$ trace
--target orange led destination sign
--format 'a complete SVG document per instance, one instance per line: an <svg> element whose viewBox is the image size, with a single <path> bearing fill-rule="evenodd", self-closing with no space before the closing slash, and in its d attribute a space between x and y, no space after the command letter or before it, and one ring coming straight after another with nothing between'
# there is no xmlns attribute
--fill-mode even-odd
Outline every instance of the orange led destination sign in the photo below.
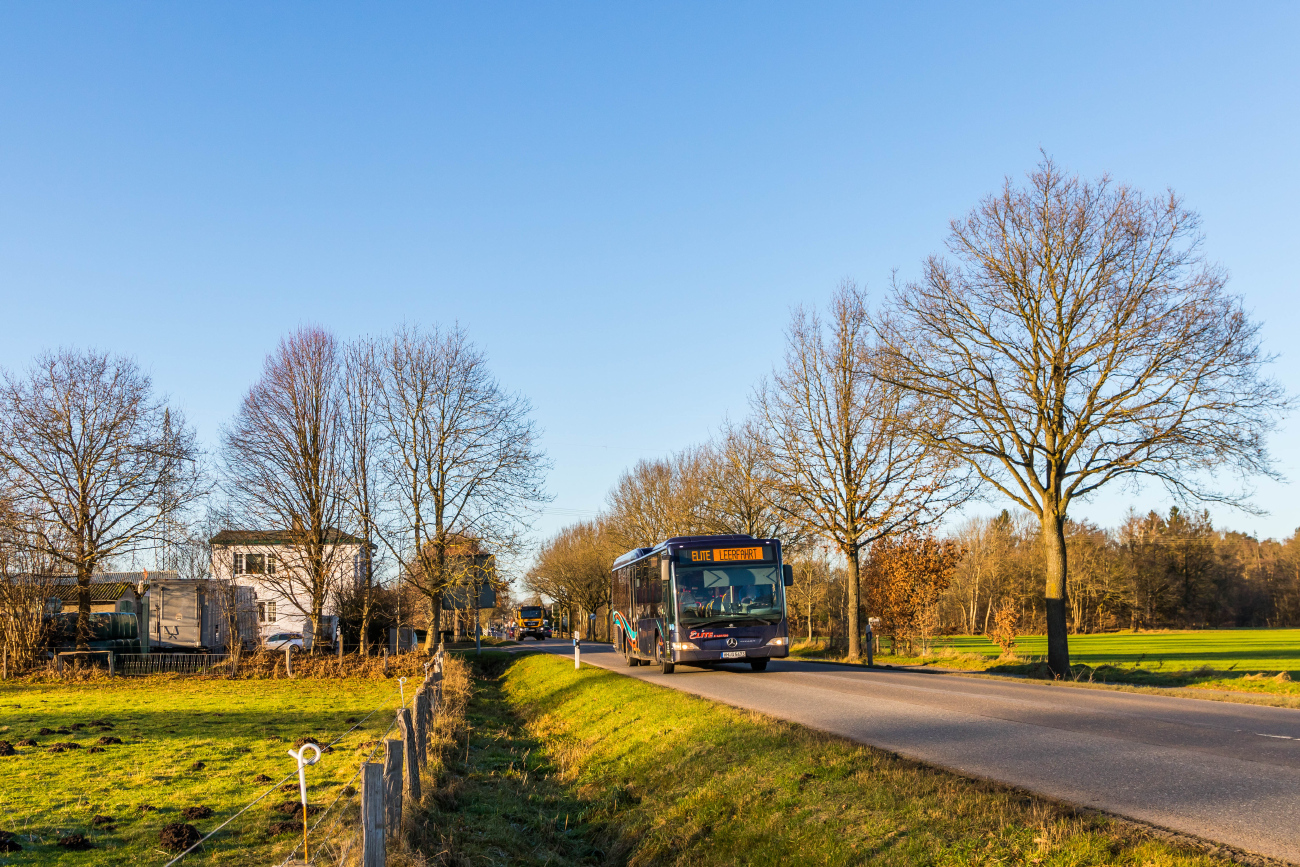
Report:
<svg viewBox="0 0 1300 867"><path fill-rule="evenodd" d="M737 548L702 550L694 550L690 552L692 562L718 562L764 560L764 549L760 547L749 547L747 548Z"/></svg>

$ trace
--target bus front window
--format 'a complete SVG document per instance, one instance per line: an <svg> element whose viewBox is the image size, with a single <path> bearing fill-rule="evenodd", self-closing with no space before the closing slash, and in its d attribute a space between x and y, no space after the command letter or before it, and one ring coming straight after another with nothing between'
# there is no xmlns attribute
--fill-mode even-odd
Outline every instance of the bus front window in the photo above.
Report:
<svg viewBox="0 0 1300 867"><path fill-rule="evenodd" d="M681 626L764 624L778 622L782 614L781 583L778 567L766 566L678 568L676 572L677 600Z"/></svg>

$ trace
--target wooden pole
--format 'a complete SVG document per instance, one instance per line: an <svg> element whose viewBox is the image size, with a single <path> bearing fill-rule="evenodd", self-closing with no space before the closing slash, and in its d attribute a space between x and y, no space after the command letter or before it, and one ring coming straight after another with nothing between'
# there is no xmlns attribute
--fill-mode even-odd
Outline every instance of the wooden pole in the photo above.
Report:
<svg viewBox="0 0 1300 867"><path fill-rule="evenodd" d="M291 655L291 645L286 644L284 651L285 655L285 663L286 677L292 678Z"/></svg>
<svg viewBox="0 0 1300 867"><path fill-rule="evenodd" d="M377 763L367 763L362 765L362 867L385 867L385 817L386 807L384 777L384 767Z"/></svg>
<svg viewBox="0 0 1300 867"><path fill-rule="evenodd" d="M384 804L383 824L389 837L396 839L400 829L402 813L403 744L400 740L390 739L385 741L385 759L383 770Z"/></svg>
<svg viewBox="0 0 1300 867"><path fill-rule="evenodd" d="M415 701L414 728L418 762L420 768L427 768L427 720L428 698L426 691L422 688L416 694Z"/></svg>
<svg viewBox="0 0 1300 867"><path fill-rule="evenodd" d="M403 735L405 750L406 784L406 793L411 800L413 806L418 804L421 799L420 778L418 757L415 733L411 712L408 707L403 707L400 712L399 720Z"/></svg>

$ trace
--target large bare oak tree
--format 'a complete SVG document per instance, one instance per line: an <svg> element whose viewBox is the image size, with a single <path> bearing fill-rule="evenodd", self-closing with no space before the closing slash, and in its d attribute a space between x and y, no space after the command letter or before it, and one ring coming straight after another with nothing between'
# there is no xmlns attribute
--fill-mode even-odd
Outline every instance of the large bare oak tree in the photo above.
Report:
<svg viewBox="0 0 1300 867"><path fill-rule="evenodd" d="M92 574L113 557L158 546L168 519L189 506L204 493L195 433L155 394L150 379L132 359L105 353L65 350L41 355L24 375L6 373L0 392L0 463L11 508L23 532L14 538L75 575L78 586L77 644L80 649L89 645L89 589Z"/></svg>
<svg viewBox="0 0 1300 867"><path fill-rule="evenodd" d="M1244 491L1221 484L1228 478L1273 473L1264 438L1288 399L1280 387L1265 377L1257 326L1225 288L1225 273L1204 260L1198 217L1172 192L1153 198L1104 177L1091 183L1069 176L1045 159L1022 189L1009 180L965 217L952 221L946 256L929 257L920 280L899 287L881 333L889 348L891 381L913 394L949 407L952 423L941 429L919 428L924 442L967 461L987 483L1040 519L1045 556L1049 666L1058 677L1068 673L1065 522L1071 504L1105 485L1141 476L1153 477L1179 497L1242 504Z"/></svg>

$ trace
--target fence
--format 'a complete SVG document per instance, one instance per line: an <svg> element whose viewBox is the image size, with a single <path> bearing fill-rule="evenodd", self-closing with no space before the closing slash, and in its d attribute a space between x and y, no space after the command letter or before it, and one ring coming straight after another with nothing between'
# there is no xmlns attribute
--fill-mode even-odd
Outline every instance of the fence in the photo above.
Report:
<svg viewBox="0 0 1300 867"><path fill-rule="evenodd" d="M228 667L230 657L226 654L168 653L152 653L148 654L116 654L115 665L117 674L126 675L142 675L168 673L199 674L209 673L217 669Z"/></svg>
<svg viewBox="0 0 1300 867"><path fill-rule="evenodd" d="M442 686L445 651L441 645L432 660L425 663L425 677L407 700L405 677L398 679L402 702L393 720L337 796L310 825L307 821L316 809L308 803L304 769L386 707L391 708L391 704L382 705L329 743L315 747L306 743L295 755L300 767L278 781L259 796L164 865L174 866L243 814L297 776L300 782L302 838L281 863L282 867L297 865L358 863L364 867L385 867L388 850L400 837L404 803L413 807L421 801L421 772L428 763L428 742L436 715L442 710ZM384 753L382 763L373 761L382 746ZM401 739L388 738L398 728ZM315 750L314 758L306 757L309 747ZM350 853L357 859L349 863Z"/></svg>

